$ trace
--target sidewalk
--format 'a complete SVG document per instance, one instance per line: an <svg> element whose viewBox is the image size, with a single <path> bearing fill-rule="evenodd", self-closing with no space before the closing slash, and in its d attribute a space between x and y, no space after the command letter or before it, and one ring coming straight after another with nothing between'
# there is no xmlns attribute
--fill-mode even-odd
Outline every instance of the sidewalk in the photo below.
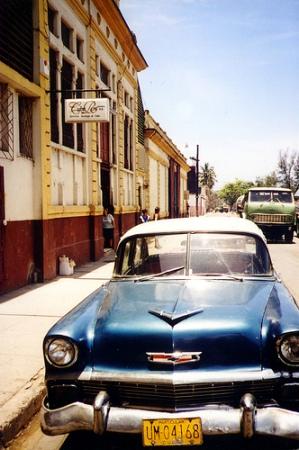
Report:
<svg viewBox="0 0 299 450"><path fill-rule="evenodd" d="M21 428L25 426L39 409L45 391L43 382L44 374L43 366L42 343L44 337L49 328L62 316L109 279L112 273L114 258L114 252L105 254L101 260L87 264L78 268L72 276L56 277L52 282L32 284L13 292L0 296L0 439L0 449L14 438Z"/></svg>

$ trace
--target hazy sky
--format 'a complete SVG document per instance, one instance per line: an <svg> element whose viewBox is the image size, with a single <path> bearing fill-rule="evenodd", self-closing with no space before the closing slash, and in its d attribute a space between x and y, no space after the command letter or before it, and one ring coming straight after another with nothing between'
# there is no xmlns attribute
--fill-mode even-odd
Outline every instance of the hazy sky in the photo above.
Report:
<svg viewBox="0 0 299 450"><path fill-rule="evenodd" d="M200 149L200 165L207 162L214 167L218 180L217 187L239 178L253 182L257 176L264 176L276 169L280 150L299 151L299 0L120 0L120 8L128 24L137 37L137 44L150 67L139 74L144 106L152 115L186 157L195 156L197 143Z"/></svg>

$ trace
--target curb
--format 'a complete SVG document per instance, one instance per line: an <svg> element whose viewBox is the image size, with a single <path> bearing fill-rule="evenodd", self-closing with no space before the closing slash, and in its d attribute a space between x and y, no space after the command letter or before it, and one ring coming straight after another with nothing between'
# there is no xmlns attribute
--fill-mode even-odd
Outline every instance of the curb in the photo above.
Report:
<svg viewBox="0 0 299 450"><path fill-rule="evenodd" d="M7 447L8 443L14 439L21 429L25 427L39 410L41 406L43 398L45 394L44 375L44 369L41 370L25 384L23 388L16 393L12 398L1 407L0 414L0 449Z"/></svg>

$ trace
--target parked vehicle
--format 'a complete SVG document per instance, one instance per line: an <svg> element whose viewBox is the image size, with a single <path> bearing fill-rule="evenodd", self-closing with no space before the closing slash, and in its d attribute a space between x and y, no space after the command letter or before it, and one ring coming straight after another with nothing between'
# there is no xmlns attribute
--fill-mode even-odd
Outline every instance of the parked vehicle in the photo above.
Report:
<svg viewBox="0 0 299 450"><path fill-rule="evenodd" d="M289 189L273 187L254 187L256 188L251 188L245 196L244 211L243 215L244 217L253 221L262 229L267 238L272 239L280 239L284 236L286 242L291 243L293 240L293 235L296 230L296 214L294 197L292 191Z"/></svg>
<svg viewBox="0 0 299 450"><path fill-rule="evenodd" d="M137 433L143 436L143 446L199 445L207 435L240 434L248 439L255 434L299 439L299 403L298 399L299 359L299 310L294 300L274 272L264 235L252 221L222 215L153 221L134 227L123 236L119 244L112 279L65 316L46 335L43 346L45 360L47 395L43 402L41 423L43 431L50 435L68 433L77 430L91 430L101 435L107 432L122 433Z"/></svg>
<svg viewBox="0 0 299 450"><path fill-rule="evenodd" d="M239 196L236 201L235 207L237 214L241 217L243 217L244 204L245 200L245 196L244 194L240 196Z"/></svg>

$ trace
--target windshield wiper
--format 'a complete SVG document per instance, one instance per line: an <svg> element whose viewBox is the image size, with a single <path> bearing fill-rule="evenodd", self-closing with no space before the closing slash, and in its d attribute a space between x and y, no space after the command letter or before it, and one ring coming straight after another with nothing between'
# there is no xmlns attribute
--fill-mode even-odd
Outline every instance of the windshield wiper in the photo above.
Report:
<svg viewBox="0 0 299 450"><path fill-rule="evenodd" d="M274 197L276 198L273 198L273 203L278 203L283 204L283 203L278 197Z"/></svg>
<svg viewBox="0 0 299 450"><path fill-rule="evenodd" d="M199 273L198 276L209 277L225 278L234 280L242 282L244 281L244 277L239 277L231 274L215 273Z"/></svg>
<svg viewBox="0 0 299 450"><path fill-rule="evenodd" d="M184 264L181 266L175 267L158 273L141 276L127 275L121 275L117 274L112 278L121 278L125 280L138 282L141 281L145 281L149 280L165 275L176 272L185 268ZM215 272L216 273L210 272L208 273L200 273L196 274L196 276L205 277L210 277L225 278L234 280L242 282L244 281L244 277L239 277L228 273L226 274Z"/></svg>
<svg viewBox="0 0 299 450"><path fill-rule="evenodd" d="M158 277L172 273L176 272L180 270L184 269L185 266L183 265L181 266L175 267L164 271L153 274L142 276L134 279L134 281L145 281Z"/></svg>

